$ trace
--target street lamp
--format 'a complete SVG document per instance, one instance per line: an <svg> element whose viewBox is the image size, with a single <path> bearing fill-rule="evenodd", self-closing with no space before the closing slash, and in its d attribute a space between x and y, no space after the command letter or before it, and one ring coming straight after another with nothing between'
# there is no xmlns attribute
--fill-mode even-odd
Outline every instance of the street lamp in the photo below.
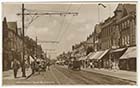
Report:
<svg viewBox="0 0 140 88"><path fill-rule="evenodd" d="M103 4L101 3L99 3L97 7L98 9L98 22L100 22L100 10L99 6L101 6L105 8L107 7Z"/></svg>

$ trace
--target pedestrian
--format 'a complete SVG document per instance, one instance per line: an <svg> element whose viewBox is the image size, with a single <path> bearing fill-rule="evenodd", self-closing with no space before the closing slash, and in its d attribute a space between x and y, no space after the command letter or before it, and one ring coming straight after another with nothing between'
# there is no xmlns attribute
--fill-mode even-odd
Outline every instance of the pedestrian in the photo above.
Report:
<svg viewBox="0 0 140 88"><path fill-rule="evenodd" d="M32 61L31 64L32 74L36 73L35 72L35 61Z"/></svg>
<svg viewBox="0 0 140 88"><path fill-rule="evenodd" d="M87 59L85 63L87 69L88 66L88 62Z"/></svg>
<svg viewBox="0 0 140 88"><path fill-rule="evenodd" d="M89 64L91 69L92 67L93 69L93 63L91 62Z"/></svg>
<svg viewBox="0 0 140 88"><path fill-rule="evenodd" d="M35 71L35 60L33 56L29 56L29 60L32 72L33 75Z"/></svg>
<svg viewBox="0 0 140 88"><path fill-rule="evenodd" d="M40 61L36 61L35 64L35 66L36 72L37 70L40 75Z"/></svg>
<svg viewBox="0 0 140 88"><path fill-rule="evenodd" d="M102 68L101 67L101 60L99 60L98 63L98 69Z"/></svg>
<svg viewBox="0 0 140 88"><path fill-rule="evenodd" d="M51 65L49 61L47 63L47 69L50 70L50 65Z"/></svg>
<svg viewBox="0 0 140 88"><path fill-rule="evenodd" d="M18 60L16 59L14 59L12 63L12 68L14 73L14 77L17 78L17 74L19 67L20 69L20 64Z"/></svg>
<svg viewBox="0 0 140 88"><path fill-rule="evenodd" d="M116 65L114 61L112 63L112 69L115 73L116 69Z"/></svg>
<svg viewBox="0 0 140 88"><path fill-rule="evenodd" d="M108 69L111 70L112 70L113 66L113 63L111 59L109 59L108 64Z"/></svg>

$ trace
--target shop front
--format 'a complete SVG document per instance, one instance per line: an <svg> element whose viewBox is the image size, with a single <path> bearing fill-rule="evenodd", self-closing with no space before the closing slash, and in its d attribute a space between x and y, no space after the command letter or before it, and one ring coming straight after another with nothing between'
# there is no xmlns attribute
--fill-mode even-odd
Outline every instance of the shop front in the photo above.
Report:
<svg viewBox="0 0 140 88"><path fill-rule="evenodd" d="M136 46L132 46L134 47L128 47L128 48L124 54L120 57L119 62L119 66L121 70L135 71L136 71Z"/></svg>
<svg viewBox="0 0 140 88"><path fill-rule="evenodd" d="M103 68L103 59L109 51L109 49L104 51L99 51L95 52L91 55L89 59L93 61L95 66L95 67L99 68Z"/></svg>
<svg viewBox="0 0 140 88"><path fill-rule="evenodd" d="M109 54L109 60L111 68L111 69L114 68L119 69L119 61L120 59L119 58L125 53L126 49L127 48L121 48L117 49L112 49ZM113 65L113 63L114 63L114 64Z"/></svg>
<svg viewBox="0 0 140 88"><path fill-rule="evenodd" d="M86 68L86 62L87 56L82 56L82 57L78 59L81 61L83 69L84 68Z"/></svg>

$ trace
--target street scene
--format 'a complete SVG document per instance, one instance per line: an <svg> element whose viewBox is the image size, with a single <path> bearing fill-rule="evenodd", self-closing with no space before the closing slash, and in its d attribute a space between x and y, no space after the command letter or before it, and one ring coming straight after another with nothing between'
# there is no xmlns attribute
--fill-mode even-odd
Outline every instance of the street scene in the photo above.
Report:
<svg viewBox="0 0 140 88"><path fill-rule="evenodd" d="M42 3L19 3L2 2L2 27L3 37L2 78L2 83L5 87L5 85L137 85L137 73L136 40L136 2L75 2L59 2L55 3L50 2Z"/></svg>

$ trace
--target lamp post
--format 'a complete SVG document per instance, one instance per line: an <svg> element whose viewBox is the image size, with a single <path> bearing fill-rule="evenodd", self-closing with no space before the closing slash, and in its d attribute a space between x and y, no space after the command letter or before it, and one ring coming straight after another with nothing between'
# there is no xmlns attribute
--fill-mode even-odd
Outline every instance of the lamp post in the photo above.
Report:
<svg viewBox="0 0 140 88"><path fill-rule="evenodd" d="M99 3L97 7L98 9L98 22L100 22L100 10L99 6L102 6L104 8L108 7L104 5L105 4Z"/></svg>

